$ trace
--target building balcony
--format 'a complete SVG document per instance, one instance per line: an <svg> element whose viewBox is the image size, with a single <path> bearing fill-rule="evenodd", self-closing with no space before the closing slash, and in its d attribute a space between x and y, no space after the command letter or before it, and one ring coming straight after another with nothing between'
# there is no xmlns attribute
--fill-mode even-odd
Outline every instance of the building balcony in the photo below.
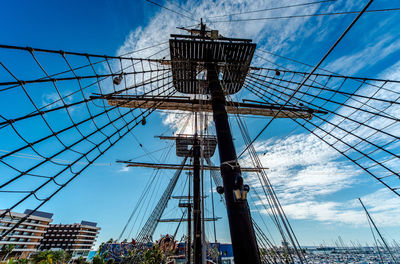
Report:
<svg viewBox="0 0 400 264"><path fill-rule="evenodd" d="M75 241L79 242L77 241L82 242L89 242L94 243L95 241L95 239L77 239Z"/></svg>
<svg viewBox="0 0 400 264"><path fill-rule="evenodd" d="M79 233L86 233L93 234L97 234L100 232L98 230L94 231L86 230L81 230L83 229L79 230Z"/></svg>
<svg viewBox="0 0 400 264"><path fill-rule="evenodd" d="M43 239L43 237L42 236L26 235L20 235L10 234L6 237L15 238L21 238L36 239Z"/></svg>
<svg viewBox="0 0 400 264"><path fill-rule="evenodd" d="M36 248L33 248L29 249L14 249L13 252L35 252L38 250Z"/></svg>
<svg viewBox="0 0 400 264"><path fill-rule="evenodd" d="M27 221L23 222L20 225L34 226L39 227L48 228L49 226L49 224L42 224L36 223L26 222ZM18 219L17 221L13 220L8 220L4 219L6 220L0 220L4 223L9 223L14 224L18 222Z"/></svg>
<svg viewBox="0 0 400 264"><path fill-rule="evenodd" d="M31 229L21 228L17 228L13 230L18 231L23 231L37 233L44 233L47 231L43 230ZM8 230L12 228L12 226L7 227L3 226L0 226L0 230Z"/></svg>
<svg viewBox="0 0 400 264"><path fill-rule="evenodd" d="M27 242L11 241L0 241L0 245L10 244L19 245L38 245L41 243L39 242Z"/></svg>

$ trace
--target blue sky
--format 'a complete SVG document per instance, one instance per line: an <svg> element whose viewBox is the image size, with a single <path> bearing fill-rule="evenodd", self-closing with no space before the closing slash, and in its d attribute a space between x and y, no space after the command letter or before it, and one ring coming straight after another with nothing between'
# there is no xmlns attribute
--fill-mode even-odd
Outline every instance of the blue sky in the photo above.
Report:
<svg viewBox="0 0 400 264"><path fill-rule="evenodd" d="M277 120L262 136L255 147L261 153L268 151L268 155L261 156L262 163L271 169L268 173L302 245L315 245L323 242L332 243L339 235L346 241L371 242L371 236L367 223L356 198L363 197L388 239L400 239L398 220L400 201L369 176L365 175L327 146L318 142L289 120ZM1 19L0 37L3 44L113 55L120 54L156 44L167 40L170 33L179 32L175 27L191 25L196 23L143 1L34 1L16 1L6 3L0 11ZM182 125L182 116L157 113L148 118L146 126L139 126L127 136L45 205L41 210L54 213L54 222L70 223L85 220L98 222L102 230L99 237L100 241L118 237L148 180L154 172L148 169L125 169L114 161L139 157L138 161L151 161L140 146L138 141L149 151L167 147L169 143L154 138L155 134L171 135ZM309 64L315 65L356 15L343 16L284 20L270 20L240 23L216 23L208 25L218 29L225 36L252 38L259 48L271 51ZM390 76L395 79L399 72L400 45L399 12L365 14L324 63L322 67L346 75L375 77ZM213 16L284 5L281 1L222 1L214 2L205 0L176 3L186 10L192 10L196 18ZM241 17L262 17L361 9L367 1L338 1L332 3L250 15ZM172 173L166 171L157 177L148 195L153 198L141 209L137 219L137 225L145 218L160 196ZM2 98L1 112L10 116L23 110L26 106L21 93L9 93L7 98L22 98L16 102ZM16 61L11 54L0 53L0 60L8 65L23 76L35 76L37 70ZM219 241L229 241L229 232L226 226L226 215L222 203L216 198L216 211L223 219L217 223ZM267 121L259 118L245 118L252 139ZM292 69L311 70L306 67L261 53L256 54ZM0 150L10 150L19 143L7 134L13 131L0 131L3 137ZM33 92L39 101L53 100L51 90L44 89ZM370 9L397 7L395 1L377 0L372 5ZM11 186L18 190L38 184L32 179L22 179ZM176 224L163 224L157 229L155 237L163 233L174 233ZM244 146L236 124L231 122L237 149L242 150ZM8 207L18 196L0 195L0 207ZM164 218L181 217L175 206L171 205L165 211ZM36 161L25 158L15 158L14 162L22 168ZM33 200L29 200L16 209L22 211L38 204ZM168 46L164 45L151 50L138 53L136 57L146 57L152 52ZM49 58L42 57L47 67L59 67ZM175 195L181 195L184 181L178 183ZM40 136L45 131L32 127L32 135ZM179 159L169 154L166 162L179 163ZM163 160L164 151L154 153L156 159ZM53 125L63 127L67 121L61 119ZM254 210L253 216L260 222L260 217L265 217ZM41 147L51 149L53 141ZM259 65L263 61L256 57L253 62ZM177 8L166 1L167 6L180 12ZM6 175L9 171L1 167L2 174ZM205 188L209 189L208 173ZM277 243L280 239L274 234ZM67 160L73 157L61 157ZM65 86L64 90L73 89ZM54 168L43 168L50 171Z"/></svg>

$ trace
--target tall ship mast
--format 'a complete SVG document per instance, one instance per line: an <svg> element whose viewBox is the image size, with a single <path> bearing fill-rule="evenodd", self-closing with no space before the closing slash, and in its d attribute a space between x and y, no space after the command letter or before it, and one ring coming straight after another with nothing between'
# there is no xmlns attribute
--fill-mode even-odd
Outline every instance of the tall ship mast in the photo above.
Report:
<svg viewBox="0 0 400 264"><path fill-rule="evenodd" d="M130 213L128 204L124 204L124 213L130 214L118 237L102 245L97 256L133 264L152 250L169 263L206 264L222 262L222 257L231 256L235 264L255 263L309 263L310 256L297 236L290 220L307 219L297 211L314 209L312 216L322 218L315 201L308 201L308 190L321 195L335 191L335 186L327 186L298 190L308 184L314 186L307 174L307 169L295 177L272 179L268 172L281 169L290 174L307 162L308 154L318 158L321 153L304 153L321 143L343 167L350 166L394 197L399 197L399 128L400 82L387 72L375 78L337 73L321 68L365 13L392 12L399 8L371 9L371 0L358 11L311 14L317 16L353 14L353 19L323 52L316 63L311 65L260 49L261 44L249 38L232 37L221 33L215 24L227 22L200 19L200 23L189 27L179 27L178 33L162 32L168 40L142 49L164 48L147 56L136 56L136 50L115 55L6 44L0 43L0 131L2 137L0 152L0 199L3 203L0 209L0 240L6 259L17 256L16 251L27 252L31 245L40 245L40 234L45 232L40 216L54 215L40 211L65 192L91 168L98 174L107 173L104 167L118 165L134 172L128 182L130 194L137 199ZM270 141L277 149L290 148L293 142L273 137L285 131L287 138L294 130L289 132L289 122L311 137L295 139L304 146L281 159L291 160L298 151L304 156L286 168L278 162L267 168L264 156L269 159ZM398 253L382 233L374 221L374 210L367 211L368 204L361 201L360 202L370 224L375 246L365 251L379 254L379 262L392 261L397 263ZM364 254L360 241L348 242L339 235L332 245L325 242L315 249L341 253L344 260L350 262ZM159 131L160 124L173 114L184 116L166 131ZM294 70L270 60L265 56L274 56L302 66L301 70ZM302 18L310 15L250 18L260 20ZM320 1L274 8L274 10L319 4L332 1ZM282 198L293 199L302 194L302 204L280 202ZM150 141L156 145L169 145L152 152L145 145ZM257 144L266 131L274 131L264 144ZM98 196L105 195L114 186L105 184ZM135 147L144 152L143 156L133 157L131 150ZM257 126L244 121L244 117L258 119ZM218 237L224 230L216 227L220 222L227 231L222 240ZM325 164L310 163L310 167L323 168ZM15 213L23 207L31 207L23 214ZM152 155L157 151L163 151L162 158ZM341 187L355 183L350 178ZM35 241L25 237L28 230ZM13 254L11 246L13 242L17 245ZM21 242L30 242L28 249ZM148 178L145 171L153 171ZM365 194L371 190L366 185ZM271 124L279 124L272 130ZM139 177L142 172L146 181Z"/></svg>
<svg viewBox="0 0 400 264"><path fill-rule="evenodd" d="M160 101L159 109L172 110L182 110L194 112L194 120L195 126L193 135L176 137L176 155L184 158L181 165L169 166L178 168L176 176L171 182L174 186L189 157L192 161L191 167L193 171L193 203L187 204L188 208L193 207L193 263L198 264L205 262L205 243L203 233L204 221L202 217L202 199L200 189L203 184L200 176L205 160L210 161L218 144L222 185L217 187L218 193L224 196L235 263L261 263L260 250L257 241L247 197L250 187L244 181L241 168L238 160L228 119L228 113L237 115L242 114L287 117L294 114L301 118L312 118L313 114L325 114L325 112L308 108L296 107L286 107L286 105L277 105L242 103L225 99L241 90L247 75L251 70L250 66L256 46L250 39L229 38L221 36L217 30L207 30L206 25L201 22L198 29L186 29L191 35L184 35L172 34L169 40L173 86L177 92L190 96L189 99L171 98L135 98L131 96L115 96L108 98L108 104L113 105L124 105L130 107L139 107L143 102L146 107ZM146 228L148 223L154 226L159 221L166 204L172 193L173 187L167 186L168 195L164 194L139 235L139 242L145 237L152 237ZM217 137L202 134L205 127L198 129L200 115L206 112L212 112ZM145 166L157 168L168 168L167 164L140 164L133 162L125 162L132 166ZM260 171L264 168L253 168L254 171ZM160 204L164 205L163 209L158 208ZM154 233L154 228L149 232ZM252 168L244 168L248 171Z"/></svg>

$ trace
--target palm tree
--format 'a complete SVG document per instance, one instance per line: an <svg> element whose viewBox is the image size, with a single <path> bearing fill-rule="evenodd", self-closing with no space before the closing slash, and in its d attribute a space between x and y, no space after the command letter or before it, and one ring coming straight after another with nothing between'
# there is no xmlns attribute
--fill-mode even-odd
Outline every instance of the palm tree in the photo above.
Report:
<svg viewBox="0 0 400 264"><path fill-rule="evenodd" d="M151 249L149 249L145 252L143 256L143 260L142 264L165 264L165 257L163 253L158 246L154 245L153 245Z"/></svg>
<svg viewBox="0 0 400 264"><path fill-rule="evenodd" d="M128 249L128 251L127 255L122 258L121 261L122 264L134 264L141 263L143 257L141 253L141 252L136 249L132 250Z"/></svg>
<svg viewBox="0 0 400 264"><path fill-rule="evenodd" d="M64 264L69 262L71 258L71 255L67 252L63 250L53 251L48 250L46 251L42 251L32 256L30 260L33 264Z"/></svg>
<svg viewBox="0 0 400 264"><path fill-rule="evenodd" d="M15 245L11 244L6 244L1 248L1 252L2 256L4 253L5 257L1 260L6 260L9 255L10 254L11 254L15 247Z"/></svg>
<svg viewBox="0 0 400 264"><path fill-rule="evenodd" d="M86 264L89 262L85 262L87 261L81 256L79 258L74 260L74 263L79 264Z"/></svg>
<svg viewBox="0 0 400 264"><path fill-rule="evenodd" d="M13 260L12 256L8 261L7 264L16 264L17 262Z"/></svg>
<svg viewBox="0 0 400 264"><path fill-rule="evenodd" d="M9 264L28 264L29 262L29 260L27 259L23 259L13 260L13 258L10 258L8 262L6 263Z"/></svg>
<svg viewBox="0 0 400 264"><path fill-rule="evenodd" d="M53 261L58 264L64 264L69 262L72 256L67 252L63 250L53 251L54 258Z"/></svg>
<svg viewBox="0 0 400 264"><path fill-rule="evenodd" d="M96 253L96 257L95 255L92 261L92 264L105 264L105 260L104 259L101 255L97 254Z"/></svg>
<svg viewBox="0 0 400 264"><path fill-rule="evenodd" d="M57 259L55 257L53 252L51 251L42 251L32 256L31 260L33 264L50 264L57 263ZM57 258L57 255L56 256Z"/></svg>

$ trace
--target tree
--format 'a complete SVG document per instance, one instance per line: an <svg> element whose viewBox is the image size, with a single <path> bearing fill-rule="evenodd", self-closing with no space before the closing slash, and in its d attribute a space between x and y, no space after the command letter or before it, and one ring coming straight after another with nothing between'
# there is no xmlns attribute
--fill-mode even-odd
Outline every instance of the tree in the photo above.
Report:
<svg viewBox="0 0 400 264"><path fill-rule="evenodd" d="M81 255L79 258L74 260L74 263L79 264L87 264L88 263Z"/></svg>
<svg viewBox="0 0 400 264"><path fill-rule="evenodd" d="M142 264L165 264L165 257L163 253L159 248L157 245L153 245L151 249L149 249L145 252L143 256L143 260Z"/></svg>
<svg viewBox="0 0 400 264"><path fill-rule="evenodd" d="M106 243L102 242L99 247L97 253L97 254L101 254L103 250L105 244Z"/></svg>
<svg viewBox="0 0 400 264"><path fill-rule="evenodd" d="M41 251L31 257L31 260L33 264L53 264L53 253L50 251Z"/></svg>
<svg viewBox="0 0 400 264"><path fill-rule="evenodd" d="M68 262L71 258L70 254L64 251L64 250L53 251L47 250L49 251L42 251L32 256L30 260L34 264L63 264L68 263Z"/></svg>
<svg viewBox="0 0 400 264"><path fill-rule="evenodd" d="M121 261L122 264L134 264L141 263L143 259L142 253L138 250L136 249L132 250L128 249L128 251L127 255L122 258Z"/></svg>
<svg viewBox="0 0 400 264"><path fill-rule="evenodd" d="M11 244L6 244L2 246L1 251L1 255L5 255L3 259L1 260L6 260L9 255L10 254L11 254L15 247L15 245Z"/></svg>
<svg viewBox="0 0 400 264"><path fill-rule="evenodd" d="M110 259L112 258L108 259L105 263L106 264L113 264L115 262L114 259Z"/></svg>
<svg viewBox="0 0 400 264"><path fill-rule="evenodd" d="M28 264L29 262L29 260L27 259L23 259L13 260L13 258L10 258L8 262L6 263L9 264Z"/></svg>
<svg viewBox="0 0 400 264"><path fill-rule="evenodd" d="M55 263L60 264L64 264L69 262L72 257L69 253L63 250L53 251L53 256Z"/></svg>
<svg viewBox="0 0 400 264"><path fill-rule="evenodd" d="M92 264L105 264L105 260L104 259L100 254L96 254L92 260Z"/></svg>

